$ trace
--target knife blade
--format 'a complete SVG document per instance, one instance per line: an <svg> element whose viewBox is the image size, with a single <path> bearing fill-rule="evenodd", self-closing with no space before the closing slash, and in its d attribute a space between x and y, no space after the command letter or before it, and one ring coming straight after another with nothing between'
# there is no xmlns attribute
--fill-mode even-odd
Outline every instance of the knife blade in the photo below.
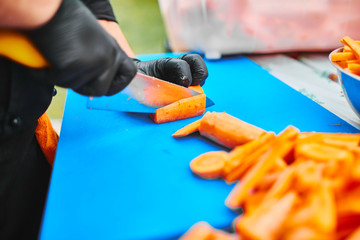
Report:
<svg viewBox="0 0 360 240"><path fill-rule="evenodd" d="M165 106L181 99L197 95L200 93L185 87L139 73L138 72L134 78L127 87L120 92L112 96L94 97L88 97L87 106L90 109L106 110L128 112L137 112L152 113L156 112L156 109ZM213 101L206 96L206 107L214 105Z"/></svg>

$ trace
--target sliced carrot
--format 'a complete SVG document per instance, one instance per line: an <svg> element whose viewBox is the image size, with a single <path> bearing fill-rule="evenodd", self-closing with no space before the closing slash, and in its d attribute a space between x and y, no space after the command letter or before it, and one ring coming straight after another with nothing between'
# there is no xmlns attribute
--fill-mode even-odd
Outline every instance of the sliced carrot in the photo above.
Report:
<svg viewBox="0 0 360 240"><path fill-rule="evenodd" d="M294 168L292 167L288 167L282 172L274 184L270 189L265 196L264 201L265 201L277 198L278 199L280 198L288 192L292 186L294 178Z"/></svg>
<svg viewBox="0 0 360 240"><path fill-rule="evenodd" d="M351 49L353 53L356 57L359 61L360 59L360 45L355 42L357 41L355 41L351 38L348 36L346 36L341 39L341 42L345 44Z"/></svg>
<svg viewBox="0 0 360 240"><path fill-rule="evenodd" d="M213 239L214 235L214 231L212 227L208 224L205 222L201 222L194 224L183 236L178 239L181 240L208 240Z"/></svg>
<svg viewBox="0 0 360 240"><path fill-rule="evenodd" d="M296 184L294 184L293 188L297 190L298 192L302 192L310 190L311 190L319 185L318 184L322 181L322 167L318 164L313 161L306 161L302 162L299 162L294 166L296 171L295 172Z"/></svg>
<svg viewBox="0 0 360 240"><path fill-rule="evenodd" d="M195 91L200 93L204 93L204 91L200 85L197 85L193 86L189 86L188 88Z"/></svg>
<svg viewBox="0 0 360 240"><path fill-rule="evenodd" d="M338 239L343 239L347 236L348 236L356 230L360 225L360 215L355 214L353 215L339 215L338 213L337 224L337 228L336 232L339 237Z"/></svg>
<svg viewBox="0 0 360 240"><path fill-rule="evenodd" d="M242 145L235 147L229 154L229 159L226 163L224 169L224 175L227 175L236 168L240 167L241 164L245 163L245 158L250 155L267 142L269 142L274 139L275 139L275 134L271 132L269 132L262 135L257 139L251 141Z"/></svg>
<svg viewBox="0 0 360 240"><path fill-rule="evenodd" d="M340 67L344 69L346 69L348 66L348 61L338 61L333 63L335 63L336 64Z"/></svg>
<svg viewBox="0 0 360 240"><path fill-rule="evenodd" d="M259 206L259 209L250 216L246 214L238 219L235 223L235 228L237 232L246 239L259 240L275 240L279 239L281 234L282 228L286 221L288 215L291 211L298 198L296 192L289 192L283 197L277 201L275 200L265 206Z"/></svg>
<svg viewBox="0 0 360 240"><path fill-rule="evenodd" d="M345 45L343 49L343 52L351 52L352 51L351 48L346 45ZM354 41L359 45L360 45L360 41Z"/></svg>
<svg viewBox="0 0 360 240"><path fill-rule="evenodd" d="M255 126L243 121L224 112L223 113L213 112L212 113L208 112L203 117L199 128L200 134L220 144L229 148L233 148L237 146L248 142L257 138L266 131Z"/></svg>
<svg viewBox="0 0 360 240"><path fill-rule="evenodd" d="M232 190L225 202L228 207L234 209L239 208L246 198L248 194L249 190L253 189L258 183L266 174L267 171L273 166L275 162L277 157L282 157L288 153L293 148L294 144L288 141L279 141L274 143L271 147L259 160L250 170L245 176Z"/></svg>
<svg viewBox="0 0 360 240"><path fill-rule="evenodd" d="M357 72L360 72L360 64L356 63L348 63L348 66L349 70Z"/></svg>
<svg viewBox="0 0 360 240"><path fill-rule="evenodd" d="M213 234L213 238L209 239L210 240L240 240L240 237L239 236L235 234L231 234L223 231L217 230L215 230Z"/></svg>
<svg viewBox="0 0 360 240"><path fill-rule="evenodd" d="M360 134L335 133L320 133L308 132L304 132L299 134L298 140L297 142L299 143L304 142L308 143L313 142L324 143L331 146L349 149L353 149L359 146L360 142Z"/></svg>
<svg viewBox="0 0 360 240"><path fill-rule="evenodd" d="M360 215L360 203L359 205L360 197L360 188L356 188L355 190L348 191L344 191L342 195L338 198L338 207L337 212L338 210L339 215L349 215L356 214Z"/></svg>
<svg viewBox="0 0 360 240"><path fill-rule="evenodd" d="M314 208L313 210L314 214L314 218L313 220L318 230L327 233L331 233L335 230L336 226L336 217L337 219L335 201L334 196L330 188L325 181L320 184L320 188L316 193L316 197L313 204Z"/></svg>
<svg viewBox="0 0 360 240"><path fill-rule="evenodd" d="M355 60L357 59L353 52L337 52L332 54L331 55L331 60L334 62L338 62L351 60Z"/></svg>
<svg viewBox="0 0 360 240"><path fill-rule="evenodd" d="M197 116L201 115L205 112L206 104L206 98L205 94L201 94L187 98L185 98L168 105L161 108L157 109L155 113L151 113L150 116L155 123L162 123L180 120Z"/></svg>
<svg viewBox="0 0 360 240"><path fill-rule="evenodd" d="M333 240L338 239L333 235L320 232L315 228L309 226L303 225L297 227L293 229L289 229L284 235L282 238L284 240Z"/></svg>
<svg viewBox="0 0 360 240"><path fill-rule="evenodd" d="M216 178L221 176L225 163L228 157L228 153L224 151L212 151L200 155L192 160L190 163L190 167L193 172L198 175L205 178Z"/></svg>
<svg viewBox="0 0 360 240"><path fill-rule="evenodd" d="M229 183L239 179L244 175L245 175L249 168L250 169L259 160L261 156L265 154L268 150L273 141L273 139L268 140L270 141L264 143L257 149L242 160L242 163L235 168L223 175L223 178Z"/></svg>
<svg viewBox="0 0 360 240"><path fill-rule="evenodd" d="M188 135L194 132L198 131L200 125L201 119L198 120L189 124L178 130L173 134L171 135L174 137L183 137Z"/></svg>
<svg viewBox="0 0 360 240"><path fill-rule="evenodd" d="M255 191L257 192L253 192L247 196L247 200L244 202L243 209L245 214L249 216L251 215L259 209L259 207L263 201L264 198L266 193L265 191Z"/></svg>
<svg viewBox="0 0 360 240"><path fill-rule="evenodd" d="M318 143L313 143L309 142L311 143L298 144L296 147L295 152L297 158L305 159L323 162L332 160L339 161L351 161L353 160L353 156L351 152L347 150L339 148Z"/></svg>
<svg viewBox="0 0 360 240"><path fill-rule="evenodd" d="M296 139L300 131L295 127L291 125L288 125L283 131L278 134L278 139L283 140L292 141Z"/></svg>
<svg viewBox="0 0 360 240"><path fill-rule="evenodd" d="M269 191L269 190L274 184L282 173L283 172L269 172L268 174L263 177L262 181L255 185L254 190L259 191ZM264 194L266 194L265 192Z"/></svg>
<svg viewBox="0 0 360 240"><path fill-rule="evenodd" d="M348 238L345 239L347 240L359 240L360 238L360 226L352 233L351 234Z"/></svg>

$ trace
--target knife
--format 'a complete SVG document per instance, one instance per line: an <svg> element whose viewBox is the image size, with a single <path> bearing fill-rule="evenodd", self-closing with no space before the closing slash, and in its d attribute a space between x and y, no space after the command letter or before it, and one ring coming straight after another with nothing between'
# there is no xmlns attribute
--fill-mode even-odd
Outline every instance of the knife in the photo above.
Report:
<svg viewBox="0 0 360 240"><path fill-rule="evenodd" d="M154 113L158 107L159 108L184 98L198 95L199 93L190 89L165 81L152 77L138 73L127 87L119 93L110 97L89 97L87 104L87 108L94 109L135 112L145 112ZM43 57L37 50L33 44L28 40L26 36L18 32L1 30L0 33L0 54L26 66L33 68L42 68L48 66L48 62ZM215 104L208 98L206 98L206 107L208 107ZM21 51L21 55L17 53Z"/></svg>
<svg viewBox="0 0 360 240"><path fill-rule="evenodd" d="M103 97L88 97L87 106L90 109L106 110L128 112L135 112L154 113L157 109L182 99L200 94L200 93L185 87L178 85L153 77L138 73L137 74L127 87L120 92L110 97L105 96ZM206 108L215 105L213 101L206 96Z"/></svg>

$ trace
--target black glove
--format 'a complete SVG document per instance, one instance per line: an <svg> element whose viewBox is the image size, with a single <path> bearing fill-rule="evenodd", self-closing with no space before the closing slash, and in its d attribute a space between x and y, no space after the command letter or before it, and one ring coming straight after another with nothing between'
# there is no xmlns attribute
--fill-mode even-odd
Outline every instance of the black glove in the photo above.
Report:
<svg viewBox="0 0 360 240"><path fill-rule="evenodd" d="M51 83L62 87L71 88L75 91L84 95L93 96L112 95L120 91L127 86L136 74L136 67L132 60L121 49L113 38L103 29L89 10L79 0L63 0L62 4L52 19L47 23L39 28L25 32L41 53L50 64L50 69L44 70L32 70L38 78L45 79Z"/></svg>
<svg viewBox="0 0 360 240"><path fill-rule="evenodd" d="M208 76L208 71L205 63L199 54L188 54L177 58L163 58L155 60L147 61L141 61L135 58L134 61L138 68L138 72L164 80L180 85L187 87L190 85L203 85L205 81Z"/></svg>

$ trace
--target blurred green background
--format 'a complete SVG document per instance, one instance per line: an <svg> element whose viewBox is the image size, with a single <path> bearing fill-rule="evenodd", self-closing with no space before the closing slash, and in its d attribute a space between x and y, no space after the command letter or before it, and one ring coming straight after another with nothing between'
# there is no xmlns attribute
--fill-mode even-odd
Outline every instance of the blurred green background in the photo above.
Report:
<svg viewBox="0 0 360 240"><path fill-rule="evenodd" d="M116 17L121 28L134 52L138 55L156 53L161 53L166 51L165 44L166 38L166 33L163 21L157 0L110 0ZM47 112L51 119L62 119L66 94L66 90L62 88L57 87L58 93L54 98Z"/></svg>

